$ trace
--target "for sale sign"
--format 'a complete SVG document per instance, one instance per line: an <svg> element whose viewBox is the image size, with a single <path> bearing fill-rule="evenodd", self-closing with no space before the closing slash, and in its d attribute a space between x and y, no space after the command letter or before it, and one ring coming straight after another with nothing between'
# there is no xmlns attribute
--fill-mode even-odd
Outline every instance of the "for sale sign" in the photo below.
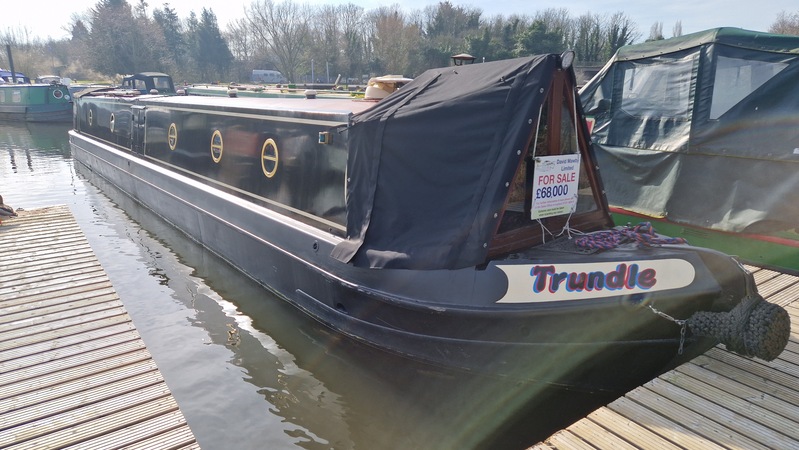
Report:
<svg viewBox="0 0 799 450"><path fill-rule="evenodd" d="M573 213L576 209L577 204L580 167L580 154L570 155L544 156L535 158L533 178L533 191L531 213L531 219L535 220L548 217Z"/></svg>

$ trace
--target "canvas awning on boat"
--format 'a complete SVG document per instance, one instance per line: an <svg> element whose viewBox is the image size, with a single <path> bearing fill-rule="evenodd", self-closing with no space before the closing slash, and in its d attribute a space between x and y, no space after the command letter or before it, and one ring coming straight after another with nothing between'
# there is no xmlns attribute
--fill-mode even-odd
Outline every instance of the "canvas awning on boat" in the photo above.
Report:
<svg viewBox="0 0 799 450"><path fill-rule="evenodd" d="M764 232L794 228L799 217L799 128L796 121L799 107L799 36L776 35L733 28L718 28L676 38L623 47L581 91L581 100L589 119L594 121L592 137L610 205L656 217L666 217L673 222L732 232Z"/></svg>
<svg viewBox="0 0 799 450"><path fill-rule="evenodd" d="M429 70L367 111L355 115L348 133L347 239L336 247L332 255L342 261L365 267L432 269L453 269L483 263L495 226L491 221L501 209L507 194L506 181L512 179L520 159L519 152L526 147L558 63L558 55L544 55L502 61Z"/></svg>

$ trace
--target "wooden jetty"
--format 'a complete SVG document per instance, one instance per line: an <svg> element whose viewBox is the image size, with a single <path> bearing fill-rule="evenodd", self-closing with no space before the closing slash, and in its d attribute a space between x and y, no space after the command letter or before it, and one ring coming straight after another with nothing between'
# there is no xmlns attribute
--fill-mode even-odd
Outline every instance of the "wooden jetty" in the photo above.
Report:
<svg viewBox="0 0 799 450"><path fill-rule="evenodd" d="M791 317L791 338L784 352L774 361L768 362L742 357L727 351L720 346L638 388L534 446L533 450L579 449L799 449L799 277L749 266L754 275L760 292L768 301L785 306Z"/></svg>
<svg viewBox="0 0 799 450"><path fill-rule="evenodd" d="M0 228L0 449L90 448L165 449L198 449L196 440L124 307L71 213L66 205L20 212L18 218L5 220Z"/></svg>

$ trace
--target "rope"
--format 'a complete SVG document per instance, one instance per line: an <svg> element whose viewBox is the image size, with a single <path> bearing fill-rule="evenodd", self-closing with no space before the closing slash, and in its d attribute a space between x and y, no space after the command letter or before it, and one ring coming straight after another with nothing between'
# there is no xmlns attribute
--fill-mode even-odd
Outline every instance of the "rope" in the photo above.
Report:
<svg viewBox="0 0 799 450"><path fill-rule="evenodd" d="M728 312L710 312L706 311L696 312L688 320L678 320L650 306L654 313L666 319L674 322L681 327L681 333L679 353L682 354L686 326L697 336L710 337L725 345L728 350L747 357L756 357L769 362L778 357L786 346L790 336L790 317L786 310L778 305L767 302L758 294L746 296L735 308Z"/></svg>
<svg viewBox="0 0 799 450"><path fill-rule="evenodd" d="M749 357L757 357L766 361L770 361L778 357L787 344L790 336L790 317L786 310L778 305L767 302L757 294L748 296L742 300L740 304L727 313L699 312L694 313L687 321L689 327L694 334L714 338L725 345L728 350Z"/></svg>
<svg viewBox="0 0 799 450"><path fill-rule="evenodd" d="M584 248L599 249L610 249L615 248L627 242L633 242L637 243L639 247L654 246L665 244L687 244L686 240L682 238L674 238L661 236L656 233L650 222L643 222L633 227L629 226L592 233L575 239L574 242L576 246Z"/></svg>

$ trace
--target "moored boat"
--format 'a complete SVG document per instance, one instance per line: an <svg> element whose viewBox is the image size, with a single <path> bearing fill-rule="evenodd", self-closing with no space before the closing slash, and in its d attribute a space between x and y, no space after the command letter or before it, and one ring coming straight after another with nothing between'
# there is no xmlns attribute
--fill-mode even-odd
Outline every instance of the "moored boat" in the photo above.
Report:
<svg viewBox="0 0 799 450"><path fill-rule="evenodd" d="M739 256L745 262L799 274L799 235L796 224L799 219L799 133L794 125L797 109L799 58L799 37L729 28L717 28L673 38L622 47L597 75L581 89L581 98L593 127L592 135L614 219L618 224L652 221L663 233L688 239L692 243Z"/></svg>
<svg viewBox="0 0 799 450"><path fill-rule="evenodd" d="M60 82L44 83L31 83L29 78L18 72L14 73L10 71L0 69L0 120L36 122L68 122L72 120L72 98L68 87Z"/></svg>
<svg viewBox="0 0 799 450"><path fill-rule="evenodd" d="M735 259L715 251L693 247L657 234L649 227L613 227L576 91L569 53L430 70L380 101L147 95L123 96L87 92L76 98L76 120L69 139L75 159L307 314L345 337L424 364L518 382L538 383L588 391L624 392L721 341L735 351L765 359L775 358L786 344L790 326L786 311L761 299L751 276Z"/></svg>

